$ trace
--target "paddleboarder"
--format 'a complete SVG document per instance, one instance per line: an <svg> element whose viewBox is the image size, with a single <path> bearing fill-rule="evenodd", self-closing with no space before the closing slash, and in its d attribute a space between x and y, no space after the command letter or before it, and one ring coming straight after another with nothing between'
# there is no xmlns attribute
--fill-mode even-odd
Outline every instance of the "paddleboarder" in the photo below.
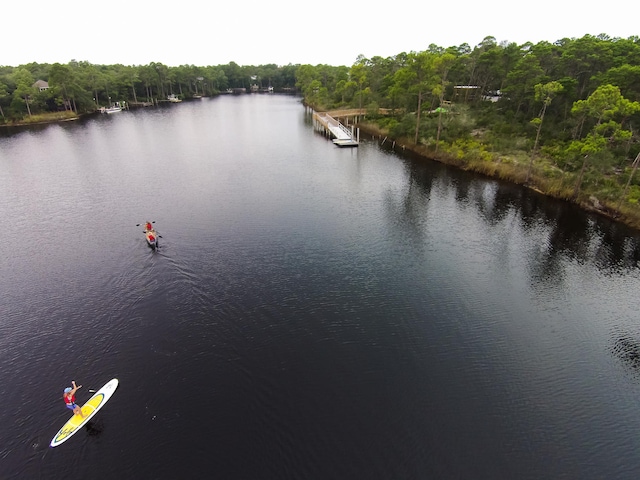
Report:
<svg viewBox="0 0 640 480"><path fill-rule="evenodd" d="M73 411L74 415L79 415L83 418L85 417L80 407L75 402L75 394L78 389L82 387L82 385L78 386L76 385L75 381L72 381L72 387L66 387L64 390L63 399L66 405L66 407Z"/></svg>

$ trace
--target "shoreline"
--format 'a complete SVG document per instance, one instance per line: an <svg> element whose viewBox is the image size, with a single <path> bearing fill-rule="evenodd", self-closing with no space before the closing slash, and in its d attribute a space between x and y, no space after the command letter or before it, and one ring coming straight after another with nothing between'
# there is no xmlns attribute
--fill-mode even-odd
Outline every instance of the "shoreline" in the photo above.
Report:
<svg viewBox="0 0 640 480"><path fill-rule="evenodd" d="M550 198L570 203L577 206L586 212L598 215L611 221L619 223L640 234L640 217L630 217L606 207L594 197L590 197L588 202L581 200L574 200L555 195L551 191L546 191L535 185L527 185L512 175L505 174L496 167L491 173L485 169L480 169L469 163L462 160L449 158L444 155L438 155L428 150L426 146L416 145L405 139L396 139L388 137L388 132L374 124L366 122L358 122L354 126L367 135L374 139L384 137L383 144L390 141L396 146L401 147L404 151L408 151L424 160L434 161L463 170L483 175L487 177L504 181L523 187Z"/></svg>
<svg viewBox="0 0 640 480"><path fill-rule="evenodd" d="M8 122L0 123L0 127L12 128L13 127L26 127L31 126L52 124L79 120L84 114L79 114L73 113L73 115L64 114L62 115L56 114L51 116L51 118L44 118L39 120L33 121Z"/></svg>

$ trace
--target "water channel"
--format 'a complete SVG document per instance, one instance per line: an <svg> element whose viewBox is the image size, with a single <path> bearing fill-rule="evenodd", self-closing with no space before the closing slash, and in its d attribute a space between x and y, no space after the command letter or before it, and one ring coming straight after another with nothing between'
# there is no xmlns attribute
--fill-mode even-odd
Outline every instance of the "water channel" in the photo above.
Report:
<svg viewBox="0 0 640 480"><path fill-rule="evenodd" d="M0 389L6 405L0 414L0 479L169 479L182 478L266 479L636 479L640 470L640 360L640 235L631 229L517 187L404 155L375 139L363 139L359 148L338 148L312 128L310 117L295 96L256 94L212 98L83 119L76 122L0 132ZM79 403L114 376L121 381L118 390L88 428L53 450L48 443L69 416L61 392L73 379L80 383ZM161 236L157 252L146 246L140 223L151 220Z"/></svg>

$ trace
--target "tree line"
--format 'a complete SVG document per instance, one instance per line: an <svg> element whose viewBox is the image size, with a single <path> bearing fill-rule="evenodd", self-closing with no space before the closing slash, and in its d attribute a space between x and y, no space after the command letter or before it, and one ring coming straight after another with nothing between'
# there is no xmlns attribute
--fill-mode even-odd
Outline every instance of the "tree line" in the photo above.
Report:
<svg viewBox="0 0 640 480"><path fill-rule="evenodd" d="M68 64L44 64L32 63L14 67L0 67L0 120L6 123L20 120L29 116L46 112L70 111L79 114L91 112L117 101L137 102L151 102L158 99L165 100L171 93L187 99L196 95L214 95L229 88L248 88L253 85L266 88L270 86L277 90L295 88L297 65L278 66L274 64L255 66L241 66L233 62L225 65L200 67L192 65L173 67L153 62L147 65L137 66L113 65L97 65L84 61L71 60ZM49 88L41 91L34 85L37 80L47 81Z"/></svg>
<svg viewBox="0 0 640 480"><path fill-rule="evenodd" d="M373 122L387 135L430 157L458 164L464 167L532 186L554 196L589 205L604 212L638 217L630 223L640 227L640 186L635 174L640 158L640 37L626 39L587 35L581 38L566 38L553 43L497 43L494 37L487 37L473 49L467 44L446 48L431 44L425 51L400 53L392 57L359 57L351 67L340 67L301 65L297 70L298 85L307 103L317 110L353 108L367 109L368 122ZM381 109L390 114L379 117Z"/></svg>

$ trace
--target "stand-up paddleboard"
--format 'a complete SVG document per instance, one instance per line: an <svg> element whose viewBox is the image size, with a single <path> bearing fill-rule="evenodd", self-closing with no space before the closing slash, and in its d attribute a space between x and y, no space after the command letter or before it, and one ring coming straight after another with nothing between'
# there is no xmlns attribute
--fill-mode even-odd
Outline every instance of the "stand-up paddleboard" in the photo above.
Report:
<svg viewBox="0 0 640 480"><path fill-rule="evenodd" d="M49 446L56 447L64 442L81 429L104 405L114 393L118 385L118 379L114 378L107 383L90 398L81 408L82 412L85 416L84 418L79 415L74 414L70 420L66 422L54 437Z"/></svg>

